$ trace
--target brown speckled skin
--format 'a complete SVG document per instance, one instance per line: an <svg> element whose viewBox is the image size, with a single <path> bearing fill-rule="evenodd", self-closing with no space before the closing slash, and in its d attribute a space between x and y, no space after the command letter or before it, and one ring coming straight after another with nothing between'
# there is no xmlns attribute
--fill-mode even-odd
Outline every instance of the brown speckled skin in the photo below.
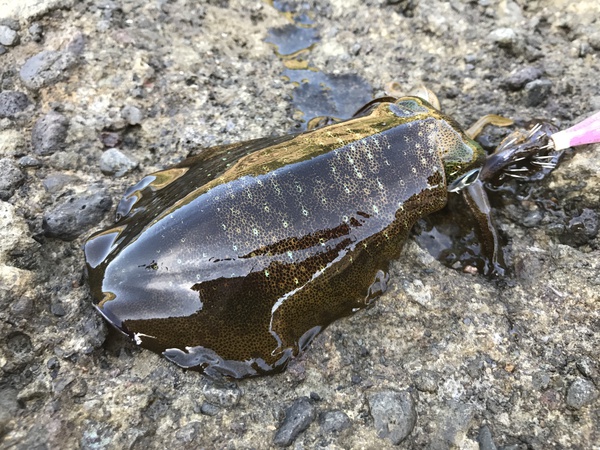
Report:
<svg viewBox="0 0 600 450"><path fill-rule="evenodd" d="M418 98L403 98L394 103L381 102L364 116L307 133L214 148L171 168L145 178L127 192L117 211L122 217L114 226L89 238L85 248L90 284L97 308L111 323L134 338L139 345L157 351L181 366L239 378L282 370L290 358L308 345L313 336L334 320L362 308L384 290L389 261L397 257L412 225L421 217L442 208L447 202L447 183L482 163L483 151L460 130L455 123Z"/></svg>

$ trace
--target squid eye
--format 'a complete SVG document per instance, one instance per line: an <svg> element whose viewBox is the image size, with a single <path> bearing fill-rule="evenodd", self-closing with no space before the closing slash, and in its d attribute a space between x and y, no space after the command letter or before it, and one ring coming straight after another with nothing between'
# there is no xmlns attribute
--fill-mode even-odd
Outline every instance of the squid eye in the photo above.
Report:
<svg viewBox="0 0 600 450"><path fill-rule="evenodd" d="M448 187L448 192L457 192L468 186L473 183L479 178L480 168L476 168L466 173L452 182Z"/></svg>

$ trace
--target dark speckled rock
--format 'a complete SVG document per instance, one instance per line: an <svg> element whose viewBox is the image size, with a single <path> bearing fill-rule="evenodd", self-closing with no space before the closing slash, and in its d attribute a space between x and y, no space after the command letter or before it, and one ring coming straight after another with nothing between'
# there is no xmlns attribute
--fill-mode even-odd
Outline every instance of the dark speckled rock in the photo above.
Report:
<svg viewBox="0 0 600 450"><path fill-rule="evenodd" d="M525 85L525 89L527 102L527 105L533 107L538 106L544 103L548 98L551 92L553 83L547 79L540 79L529 82Z"/></svg>
<svg viewBox="0 0 600 450"><path fill-rule="evenodd" d="M572 383L567 392L566 401L568 406L573 409L580 409L590 404L599 397L599 392L592 382L586 379L580 378Z"/></svg>
<svg viewBox="0 0 600 450"><path fill-rule="evenodd" d="M276 446L283 447L290 446L301 432L307 429L314 420L316 416L315 408L310 400L306 397L301 397L294 401L294 403L286 410L285 419L276 432L273 442Z"/></svg>
<svg viewBox="0 0 600 450"><path fill-rule="evenodd" d="M53 209L44 214L43 223L44 232L46 236L57 238L64 240L72 240L81 234L87 231L101 220L112 205L112 198L102 190L94 193L83 196L72 196L68 198Z"/></svg>
<svg viewBox="0 0 600 450"><path fill-rule="evenodd" d="M352 423L350 419L347 414L340 410L333 410L324 412L320 415L319 422L322 429L324 433L328 434L340 432L350 427Z"/></svg>
<svg viewBox="0 0 600 450"><path fill-rule="evenodd" d="M18 113L23 111L29 106L30 102L29 98L23 92L6 90L6 91L0 92L0 118L8 117L9 118L14 117Z"/></svg>

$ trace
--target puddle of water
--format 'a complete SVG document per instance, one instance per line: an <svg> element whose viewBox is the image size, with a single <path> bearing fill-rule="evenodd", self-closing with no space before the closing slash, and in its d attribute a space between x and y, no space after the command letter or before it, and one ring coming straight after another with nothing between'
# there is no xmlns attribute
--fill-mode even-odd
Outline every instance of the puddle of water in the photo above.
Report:
<svg viewBox="0 0 600 450"><path fill-rule="evenodd" d="M294 57L295 54L303 50L310 50L320 40L319 31L315 28L308 28L304 26L298 26L295 24L288 24L283 26L269 29L267 37L265 41L276 46L278 56L283 57Z"/></svg>
<svg viewBox="0 0 600 450"><path fill-rule="evenodd" d="M302 112L306 121L319 116L325 116L343 119L351 117L361 106L369 102L372 98L372 87L367 81L355 74L327 74L322 72L310 70L292 70L286 69L283 75L297 86L293 94L293 105Z"/></svg>
<svg viewBox="0 0 600 450"><path fill-rule="evenodd" d="M373 88L366 80L355 74L340 74L332 75L321 72L310 64L309 59L312 50L320 41L320 34L313 21L307 5L293 1L271 1L271 5L286 16L290 23L281 27L269 29L266 41L274 46L277 54L281 59L285 68L283 72L283 77L296 86L292 94L292 102L295 108L301 113L302 121L300 125L301 130L306 129L308 122L312 119L324 116L337 119L348 119L361 107L372 99Z"/></svg>

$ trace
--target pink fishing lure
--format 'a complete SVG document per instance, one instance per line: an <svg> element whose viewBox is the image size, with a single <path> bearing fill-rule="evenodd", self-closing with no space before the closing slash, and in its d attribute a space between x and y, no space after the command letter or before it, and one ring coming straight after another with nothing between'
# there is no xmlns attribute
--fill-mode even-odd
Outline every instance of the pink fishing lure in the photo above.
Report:
<svg viewBox="0 0 600 450"><path fill-rule="evenodd" d="M554 145L555 150L562 150L571 147L595 143L600 143L600 112L597 113L573 126L565 130L563 130L554 134L550 137Z"/></svg>

